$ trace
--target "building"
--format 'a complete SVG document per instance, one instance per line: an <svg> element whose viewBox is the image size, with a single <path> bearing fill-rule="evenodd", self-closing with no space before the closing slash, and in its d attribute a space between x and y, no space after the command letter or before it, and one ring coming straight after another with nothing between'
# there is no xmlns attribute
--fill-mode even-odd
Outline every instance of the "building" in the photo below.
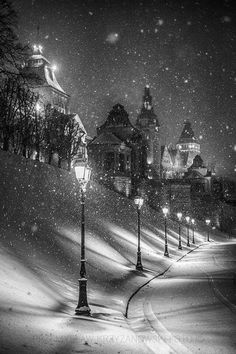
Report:
<svg viewBox="0 0 236 354"><path fill-rule="evenodd" d="M145 86L143 101L140 113L137 118L136 125L131 124L127 113L122 105L116 104L110 112L104 123L97 129L97 136L92 140L88 146L89 159L93 169L95 178L109 185L119 192L129 195L141 185L143 180L148 179L158 179L160 174L160 148L159 125L158 119L154 112L149 86Z"/></svg>
<svg viewBox="0 0 236 354"><path fill-rule="evenodd" d="M29 79L29 83L33 91L39 95L39 103L42 107L46 107L49 103L53 109L54 108L63 113L68 113L69 109L69 101L70 97L62 88L59 84L56 78L55 73L55 67L43 56L42 51L42 45L33 45L33 53L28 60L25 65L23 69L23 73L27 75Z"/></svg>
<svg viewBox="0 0 236 354"><path fill-rule="evenodd" d="M109 113L105 121L101 126L97 128L97 135L88 145L88 151L89 159L93 172L94 178L114 189L128 196L132 193L132 188L142 176L143 169L139 167L143 165L145 159L143 155L144 149L141 132L131 124L127 113L121 104L116 104Z"/></svg>
<svg viewBox="0 0 236 354"><path fill-rule="evenodd" d="M87 159L87 143L89 138L81 119L77 113L70 113L69 105L70 97L62 88L58 82L55 73L56 69L43 55L42 45L34 45L32 53L25 64L22 70L23 73L27 79L30 88L38 97L36 107L36 115L42 119L44 119L47 113L55 110L58 112L58 119L60 119L60 114L65 115L68 121L67 131L69 130L67 135L69 140L69 134L73 142L71 145L71 155L69 152L69 155L73 156L73 161L72 159L60 161L58 151L53 151L53 155L52 164L57 164L64 168L70 168L76 161L85 160ZM41 151L40 156L40 161L48 161L48 155L46 151ZM35 158L37 152L33 151L32 158ZM71 129L71 127L74 127L74 135ZM66 134L66 132L62 132L62 136ZM78 153L74 153L75 149Z"/></svg>
<svg viewBox="0 0 236 354"><path fill-rule="evenodd" d="M154 112L154 108L152 102L152 97L150 94L150 89L147 84L144 91L143 101L140 114L137 116L136 126L140 131L142 135L144 143L146 159L144 168L146 173L146 177L153 179L159 179L160 175L161 150L160 137L160 125L157 117Z"/></svg>
<svg viewBox="0 0 236 354"><path fill-rule="evenodd" d="M161 151L161 177L164 179L168 179L183 178L188 169L193 163L195 157L200 154L200 145L195 137L189 119L184 124L183 130L177 143L175 147L171 144L168 146L162 146Z"/></svg>

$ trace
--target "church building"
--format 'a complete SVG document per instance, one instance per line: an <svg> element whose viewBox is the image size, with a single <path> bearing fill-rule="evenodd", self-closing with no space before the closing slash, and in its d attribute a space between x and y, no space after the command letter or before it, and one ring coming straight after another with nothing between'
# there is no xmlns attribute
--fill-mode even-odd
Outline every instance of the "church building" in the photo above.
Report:
<svg viewBox="0 0 236 354"><path fill-rule="evenodd" d="M179 139L175 148L172 144L168 146L162 146L161 155L162 155L161 164L161 177L164 179L168 179L183 178L188 169L193 163L195 156L200 155L200 145L195 137L189 120L185 120L184 127Z"/></svg>
<svg viewBox="0 0 236 354"><path fill-rule="evenodd" d="M29 83L33 91L39 95L39 104L43 110L49 103L52 108L56 108L60 112L64 113L68 113L69 101L70 97L62 88L57 81L55 74L55 67L43 56L42 51L42 45L33 45L33 53L28 60L25 65L23 69L23 73L29 77Z"/></svg>
<svg viewBox="0 0 236 354"><path fill-rule="evenodd" d="M160 150L159 123L157 117L154 112L149 88L147 85L144 92L143 101L140 113L137 118L136 125L131 124L127 113L121 104L116 104L110 112L106 120L97 130L97 136L92 140L88 146L88 150L89 160L94 173L94 177L118 191L128 196L137 189L144 179L158 179L160 174L160 160L161 154Z"/></svg>

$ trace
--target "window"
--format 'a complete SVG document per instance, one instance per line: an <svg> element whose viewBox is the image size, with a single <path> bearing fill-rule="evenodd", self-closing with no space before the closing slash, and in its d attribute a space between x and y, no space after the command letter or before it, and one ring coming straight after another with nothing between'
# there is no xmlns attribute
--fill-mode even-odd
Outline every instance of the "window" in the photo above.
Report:
<svg viewBox="0 0 236 354"><path fill-rule="evenodd" d="M113 152L108 152L105 154L104 163L104 168L106 171L113 170L114 168L115 157Z"/></svg>
<svg viewBox="0 0 236 354"><path fill-rule="evenodd" d="M125 172L125 158L124 154L119 154L119 171L121 172Z"/></svg>

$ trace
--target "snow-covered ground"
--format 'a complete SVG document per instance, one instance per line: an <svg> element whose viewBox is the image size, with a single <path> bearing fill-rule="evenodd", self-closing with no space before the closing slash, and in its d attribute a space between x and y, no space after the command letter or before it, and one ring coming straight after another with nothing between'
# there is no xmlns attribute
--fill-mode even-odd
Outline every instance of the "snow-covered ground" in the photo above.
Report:
<svg viewBox="0 0 236 354"><path fill-rule="evenodd" d="M78 298L78 286L80 255L80 207L79 188L73 174L53 167L6 153L0 152L1 171L0 176L0 298L0 353L83 353L87 352L100 353L144 353L149 352L129 326L123 315L129 298L138 287L166 269L189 250L186 246L186 234L183 228L183 251L178 250L178 227L173 221L168 222L168 234L170 258L164 257L164 240L163 219L161 215L145 206L141 210L141 242L144 273L135 271L137 244L137 215L132 201L91 181L86 194L86 248L88 287L88 299L92 312L91 318L73 316ZM199 230L195 232L196 246L206 240L206 233ZM211 235L216 240L226 239L226 235Z"/></svg>
<svg viewBox="0 0 236 354"><path fill-rule="evenodd" d="M172 353L189 354L193 353L226 354L235 354L236 344L236 266L235 262L236 256L236 240L226 243L205 243L175 264L161 277L156 278L140 290L130 303L129 310L129 323L138 336L145 341L153 353Z"/></svg>

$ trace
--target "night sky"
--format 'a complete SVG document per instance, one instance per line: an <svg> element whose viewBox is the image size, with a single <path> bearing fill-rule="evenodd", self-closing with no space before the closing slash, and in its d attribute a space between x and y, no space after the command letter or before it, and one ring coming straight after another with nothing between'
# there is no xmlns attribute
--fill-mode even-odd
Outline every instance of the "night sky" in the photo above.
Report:
<svg viewBox="0 0 236 354"><path fill-rule="evenodd" d="M130 117L131 122L135 123L138 112L141 106L144 86L149 83L156 113L160 122L162 144L176 143L182 130L184 119L190 119L195 135L201 144L202 157L205 164L216 163L217 173L236 177L236 108L235 99L236 69L236 41L235 20L236 6L233 1L183 0L122 0L16 0L12 2L19 15L19 34L22 42L31 44L38 42L44 46L44 55L58 67L57 78L64 90L71 95L71 110L79 114L90 136L94 136L96 132L95 128L103 122L114 105L119 102L124 105Z"/></svg>

